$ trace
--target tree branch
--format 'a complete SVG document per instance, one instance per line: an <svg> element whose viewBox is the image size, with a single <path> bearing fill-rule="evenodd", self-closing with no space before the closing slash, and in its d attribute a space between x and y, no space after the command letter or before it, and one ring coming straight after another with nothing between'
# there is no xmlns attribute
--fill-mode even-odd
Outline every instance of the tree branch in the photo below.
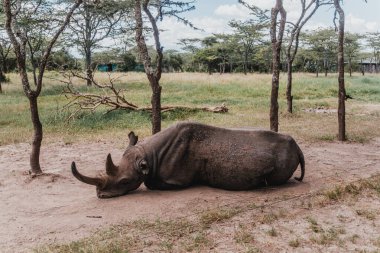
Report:
<svg viewBox="0 0 380 253"><path fill-rule="evenodd" d="M74 111L70 113L68 120L73 119L78 114L83 111L88 111L93 112L101 106L108 108L106 114L116 110L139 111L153 112L151 107L140 107L126 99L123 89L119 89L115 87L115 81L121 77L113 78L109 75L107 84L101 84L91 78L93 85L103 91L103 94L89 93L83 93L74 89L75 84L74 79L86 81L88 80L87 76L71 70L71 71L63 73L64 80L57 80L67 85L63 91L66 98L70 100L64 107L66 109L74 108ZM208 107L196 107L178 106L170 105L161 107L161 112L167 112L175 110L180 110L203 111L217 113L227 113L228 109L224 103L220 106Z"/></svg>

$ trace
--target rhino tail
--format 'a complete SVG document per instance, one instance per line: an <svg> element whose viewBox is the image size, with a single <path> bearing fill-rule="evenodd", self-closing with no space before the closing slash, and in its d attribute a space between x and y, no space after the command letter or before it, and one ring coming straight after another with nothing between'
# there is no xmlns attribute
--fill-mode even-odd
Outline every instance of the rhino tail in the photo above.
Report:
<svg viewBox="0 0 380 253"><path fill-rule="evenodd" d="M303 153L299 147L298 145L297 145L299 160L301 167L301 175L300 177L296 177L294 178L298 181L302 181L304 177L305 173L305 162Z"/></svg>

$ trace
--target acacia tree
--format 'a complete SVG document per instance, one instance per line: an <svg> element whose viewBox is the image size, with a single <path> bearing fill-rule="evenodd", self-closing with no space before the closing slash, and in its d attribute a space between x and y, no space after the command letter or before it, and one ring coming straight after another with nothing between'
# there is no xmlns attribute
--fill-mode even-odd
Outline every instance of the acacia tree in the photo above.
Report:
<svg viewBox="0 0 380 253"><path fill-rule="evenodd" d="M248 68L248 63L249 59L252 54L255 47L261 42L263 37L264 37L263 30L267 28L268 25L266 21L262 20L258 21L252 19L244 22L240 21L231 21L229 24L230 27L234 28L235 31L234 36L237 43L241 45L242 49L243 69L245 75L247 74Z"/></svg>
<svg viewBox="0 0 380 253"><path fill-rule="evenodd" d="M39 1L3 0L3 9L5 16L5 28L13 46L17 62L18 70L25 95L29 101L32 122L34 130L34 134L32 144L32 149L30 157L31 175L41 174L42 172L39 159L41 144L43 136L43 131L38 109L38 98L41 93L44 73L51 52L60 35L64 30L68 24L73 13L83 1L81 0L76 0L70 7L67 12L64 11L63 19L59 19L60 15L65 8L57 8L60 2L37 0ZM47 42L38 65L38 72L37 76L33 81L36 89L32 89L27 72L27 48L30 41L30 32L34 31L43 27L47 24L49 25L49 29L45 31Z"/></svg>
<svg viewBox="0 0 380 253"><path fill-rule="evenodd" d="M379 70L378 66L380 63L380 32L374 32L372 33L367 33L366 36L367 43L370 48L371 48L373 56L372 54L372 57L373 61L375 64L375 68L374 72L376 72L376 74Z"/></svg>
<svg viewBox="0 0 380 253"><path fill-rule="evenodd" d="M332 62L336 61L336 57L337 53L336 54L337 37L334 29L330 28L325 28L321 29L318 29L314 31L307 31L304 35L304 39L309 48L308 52L310 52L315 65L316 75L318 78L320 67L322 65L325 71L325 76L327 76L329 70Z"/></svg>
<svg viewBox="0 0 380 253"><path fill-rule="evenodd" d="M346 33L345 35L344 42L345 46L344 49L346 58L347 56L348 61L348 65L350 77L352 76L352 60L358 55L360 47L359 38L360 40L360 35L355 33Z"/></svg>
<svg viewBox="0 0 380 253"><path fill-rule="evenodd" d="M235 45L235 39L233 35L227 34L215 34L213 35L217 38L218 42L215 46L216 46L216 50L219 60L219 64L218 62L219 68L219 73L223 75L226 71L226 67L229 62L230 64L230 71L232 71L231 65L233 49L235 49L230 45Z"/></svg>
<svg viewBox="0 0 380 253"><path fill-rule="evenodd" d="M151 2L150 0L135 0L135 8L134 12L136 25L136 33L135 38L141 59L143 63L146 75L149 81L152 92L151 100L152 110L152 135L160 131L161 131L161 94L162 88L159 83L161 78L163 62L163 49L161 45L159 36L160 32L157 23L160 20L165 16L171 16L192 26L188 21L180 17L179 14L193 9L195 8L189 2L180 2L169 0L156 0ZM144 25L143 12L147 16L152 30L155 47L156 64L153 66L144 35L145 26ZM156 10L156 15L152 14L151 7Z"/></svg>
<svg viewBox="0 0 380 253"><path fill-rule="evenodd" d="M295 23L290 23L292 27L291 29L287 47L286 49L287 71L287 86L286 90L287 104L287 112L292 113L293 106L292 85L292 81L293 63L298 50L300 33L303 27L308 21L312 17L323 2L319 0L309 0L311 1L304 0L300 0L301 6L301 13L298 19Z"/></svg>
<svg viewBox="0 0 380 253"><path fill-rule="evenodd" d="M283 0L276 0L276 4L271 11L271 25L270 32L272 47L272 84L271 95L270 118L270 129L273 131L278 132L278 124L279 126L278 113L279 108L278 101L279 80L280 70L280 59L281 49L286 22L286 12L283 6ZM279 25L278 27L278 16L280 13L280 18Z"/></svg>
<svg viewBox="0 0 380 253"><path fill-rule="evenodd" d="M338 138L341 142L346 140L345 107L346 92L345 90L344 67L344 40L345 18L345 14L340 4L340 0L334 0L334 4L336 11L334 21L335 23L336 15L340 16L339 17L338 34L338 82L339 86L338 95L339 99L338 106Z"/></svg>
<svg viewBox="0 0 380 253"><path fill-rule="evenodd" d="M152 110L152 135L160 131L161 131L161 92L162 88L159 83L161 78L162 70L162 62L163 56L162 49L159 38L159 31L156 20L153 16L149 9L149 0L143 0L142 4L140 0L136 0L135 3L136 36L136 41L139 51L141 59L144 65L145 72L149 81L152 92L151 100ZM156 64L155 69L153 69L152 62L148 50L146 43L145 37L143 36L144 24L142 16L142 9L148 15L153 31L154 39L155 43L156 57Z"/></svg>
<svg viewBox="0 0 380 253"><path fill-rule="evenodd" d="M92 86L93 70L94 66L92 61L94 50L102 47L101 42L112 37L116 36L122 32L121 25L121 20L123 16L129 9L129 2L109 1L100 1L95 4L90 2L86 2L75 12L69 25L68 33L64 35L69 42L70 40L70 44L78 47L80 53L84 56L84 60L88 86Z"/></svg>
<svg viewBox="0 0 380 253"><path fill-rule="evenodd" d="M203 48L197 51L194 56L194 61L200 64L205 65L206 65L207 72L208 72L210 76L217 67L218 63L221 63L220 58L218 50L220 49L219 46L219 39L218 37L214 35L215 36L209 36L201 40L201 44Z"/></svg>
<svg viewBox="0 0 380 253"><path fill-rule="evenodd" d="M271 9L270 24L270 34L272 50L272 87L271 91L270 112L270 129L273 131L278 132L278 124L279 126L278 113L279 108L278 101L279 80L280 70L280 61L283 38L285 30L287 14L283 6L283 0L275 0L275 6ZM264 21L270 18L266 14L267 11L259 8L255 6L249 4L243 0L237 1L242 4L251 10L254 15L260 20ZM280 19L278 21L279 15Z"/></svg>

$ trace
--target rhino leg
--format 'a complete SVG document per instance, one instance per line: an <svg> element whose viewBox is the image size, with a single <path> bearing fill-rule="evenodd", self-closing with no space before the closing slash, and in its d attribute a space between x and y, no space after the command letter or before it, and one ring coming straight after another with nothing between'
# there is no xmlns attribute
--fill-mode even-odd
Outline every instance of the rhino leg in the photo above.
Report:
<svg viewBox="0 0 380 253"><path fill-rule="evenodd" d="M276 170L271 173L267 175L265 179L268 185L279 185L284 184L290 179L293 174L295 170L296 169L282 168L277 168Z"/></svg>
<svg viewBox="0 0 380 253"><path fill-rule="evenodd" d="M282 161L281 163L276 165L274 170L271 173L267 174L265 178L268 185L279 185L284 184L290 179L297 168L299 163L298 158L299 157L293 158L295 159L290 158L286 161Z"/></svg>
<svg viewBox="0 0 380 253"><path fill-rule="evenodd" d="M298 158L294 159L290 159L286 162L282 163L281 165L277 165L273 171L265 176L266 181L268 185L278 185L285 184L292 176L298 167L299 163L299 162Z"/></svg>

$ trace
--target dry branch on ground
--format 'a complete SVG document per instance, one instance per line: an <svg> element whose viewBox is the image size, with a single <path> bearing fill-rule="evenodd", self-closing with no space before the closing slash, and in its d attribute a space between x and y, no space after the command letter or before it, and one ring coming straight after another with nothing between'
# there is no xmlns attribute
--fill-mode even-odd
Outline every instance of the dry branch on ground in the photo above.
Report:
<svg viewBox="0 0 380 253"><path fill-rule="evenodd" d="M87 110L92 112L101 106L108 108L107 113L117 110L142 111L152 112L152 107L141 107L127 100L125 96L125 90L115 87L115 82L119 78L114 78L110 75L108 75L108 84L102 84L93 79L90 79L94 87L96 87L103 91L103 94L89 93L84 93L74 89L74 79L85 80L85 81L90 80L85 76L73 71L63 73L64 80L59 80L67 85L66 86L63 92L66 98L70 100L65 106L66 109L75 108L68 118L69 120L75 117L79 112ZM222 105L218 106L193 107L169 105L165 106L161 106L161 112L166 112L176 110L184 110L203 111L215 113L227 113L229 108L223 103Z"/></svg>

